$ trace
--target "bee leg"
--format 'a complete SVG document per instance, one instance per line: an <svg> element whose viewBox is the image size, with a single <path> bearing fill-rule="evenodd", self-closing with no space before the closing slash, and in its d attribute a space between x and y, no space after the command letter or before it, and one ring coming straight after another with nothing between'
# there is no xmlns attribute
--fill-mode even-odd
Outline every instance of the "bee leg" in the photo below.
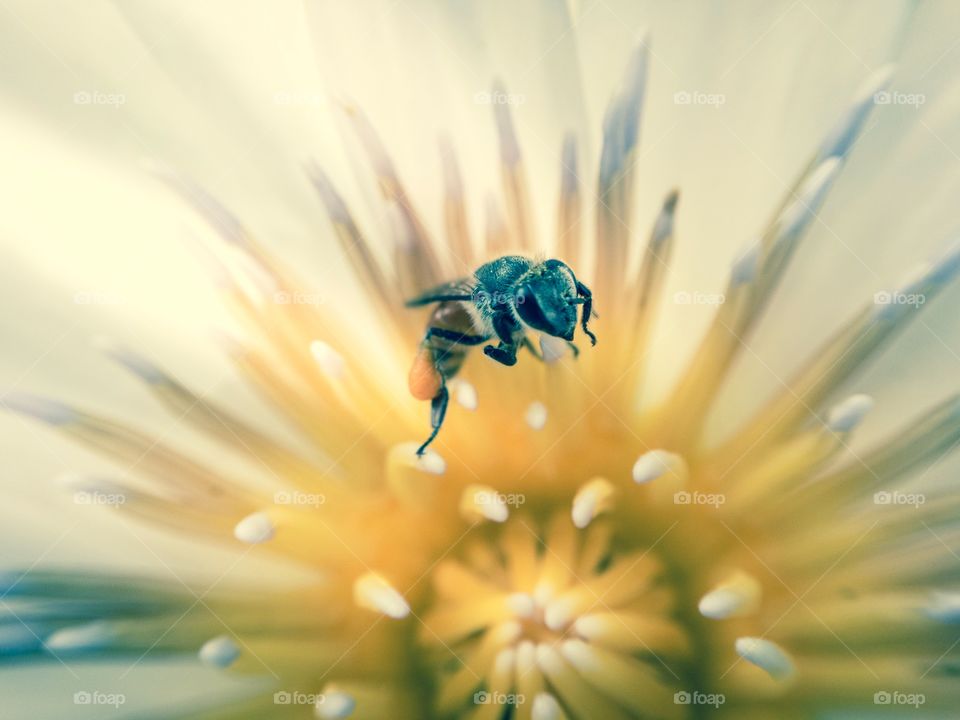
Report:
<svg viewBox="0 0 960 720"><path fill-rule="evenodd" d="M539 352L531 341L526 337L523 338L522 344L533 356L542 362L544 361L544 356Z"/></svg>
<svg viewBox="0 0 960 720"><path fill-rule="evenodd" d="M437 436L443 423L449 400L449 393L444 380L438 393L431 401L431 420L432 432L425 442L420 446L416 452L417 456L422 456L427 448Z"/></svg>
<svg viewBox="0 0 960 720"><path fill-rule="evenodd" d="M579 349L575 343L567 341L567 346L571 349L574 359L578 357L580 352Z"/></svg>
<svg viewBox="0 0 960 720"><path fill-rule="evenodd" d="M464 345L478 345L489 339L488 336L465 334L434 326L428 328L424 339L425 343L435 336L451 342Z"/></svg>
<svg viewBox="0 0 960 720"><path fill-rule="evenodd" d="M492 345L488 345L484 347L484 354L496 361L507 366L512 366L516 364L517 359L516 355L517 349L515 345L508 345L501 343L497 348Z"/></svg>

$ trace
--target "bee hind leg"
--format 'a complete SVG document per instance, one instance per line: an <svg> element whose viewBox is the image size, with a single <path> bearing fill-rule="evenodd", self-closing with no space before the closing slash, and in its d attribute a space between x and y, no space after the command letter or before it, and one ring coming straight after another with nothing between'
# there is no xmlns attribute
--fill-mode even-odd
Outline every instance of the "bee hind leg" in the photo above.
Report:
<svg viewBox="0 0 960 720"><path fill-rule="evenodd" d="M449 401L449 394L445 382L443 382L439 391L431 400L431 420L432 432L425 442L420 446L416 452L417 456L422 456L428 447L437 436L443 423Z"/></svg>

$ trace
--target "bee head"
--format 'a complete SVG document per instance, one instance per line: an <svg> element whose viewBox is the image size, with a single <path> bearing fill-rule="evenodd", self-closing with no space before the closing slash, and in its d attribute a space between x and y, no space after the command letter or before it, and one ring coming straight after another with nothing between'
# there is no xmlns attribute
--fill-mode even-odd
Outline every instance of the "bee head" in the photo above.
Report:
<svg viewBox="0 0 960 720"><path fill-rule="evenodd" d="M531 269L519 282L516 295L515 306L520 319L531 328L572 342L578 319L578 306L584 304L583 328L595 344L595 337L585 328L589 316L590 291L577 281L571 270L559 260L549 260Z"/></svg>

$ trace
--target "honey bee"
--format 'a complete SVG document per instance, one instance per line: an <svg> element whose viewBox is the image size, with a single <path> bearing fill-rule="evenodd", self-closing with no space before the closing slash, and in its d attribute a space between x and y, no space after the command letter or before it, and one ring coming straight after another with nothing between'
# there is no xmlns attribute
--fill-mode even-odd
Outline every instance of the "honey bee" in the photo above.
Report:
<svg viewBox="0 0 960 720"><path fill-rule="evenodd" d="M497 343L484 345L484 355L508 367L516 364L518 350L523 347L542 360L526 334L530 330L561 338L570 345L575 355L579 352L573 341L578 319L578 306L583 306L578 322L594 346L597 338L587 327L593 312L591 290L578 280L570 267L556 258L538 262L522 256L505 256L482 265L469 277L443 284L407 301L408 308L436 304L409 374L409 389L414 398L431 401L431 434L416 452L420 456L436 437L443 423L449 400L447 382L460 370L469 348L495 339Z"/></svg>

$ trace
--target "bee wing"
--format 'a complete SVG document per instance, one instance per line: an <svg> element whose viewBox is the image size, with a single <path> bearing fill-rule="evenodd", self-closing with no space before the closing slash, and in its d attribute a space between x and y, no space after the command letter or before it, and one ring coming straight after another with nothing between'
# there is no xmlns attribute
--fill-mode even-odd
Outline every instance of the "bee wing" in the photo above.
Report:
<svg viewBox="0 0 960 720"><path fill-rule="evenodd" d="M405 302L406 307L418 307L433 303L458 300L463 301L472 299L474 289L469 278L461 278L435 287Z"/></svg>

